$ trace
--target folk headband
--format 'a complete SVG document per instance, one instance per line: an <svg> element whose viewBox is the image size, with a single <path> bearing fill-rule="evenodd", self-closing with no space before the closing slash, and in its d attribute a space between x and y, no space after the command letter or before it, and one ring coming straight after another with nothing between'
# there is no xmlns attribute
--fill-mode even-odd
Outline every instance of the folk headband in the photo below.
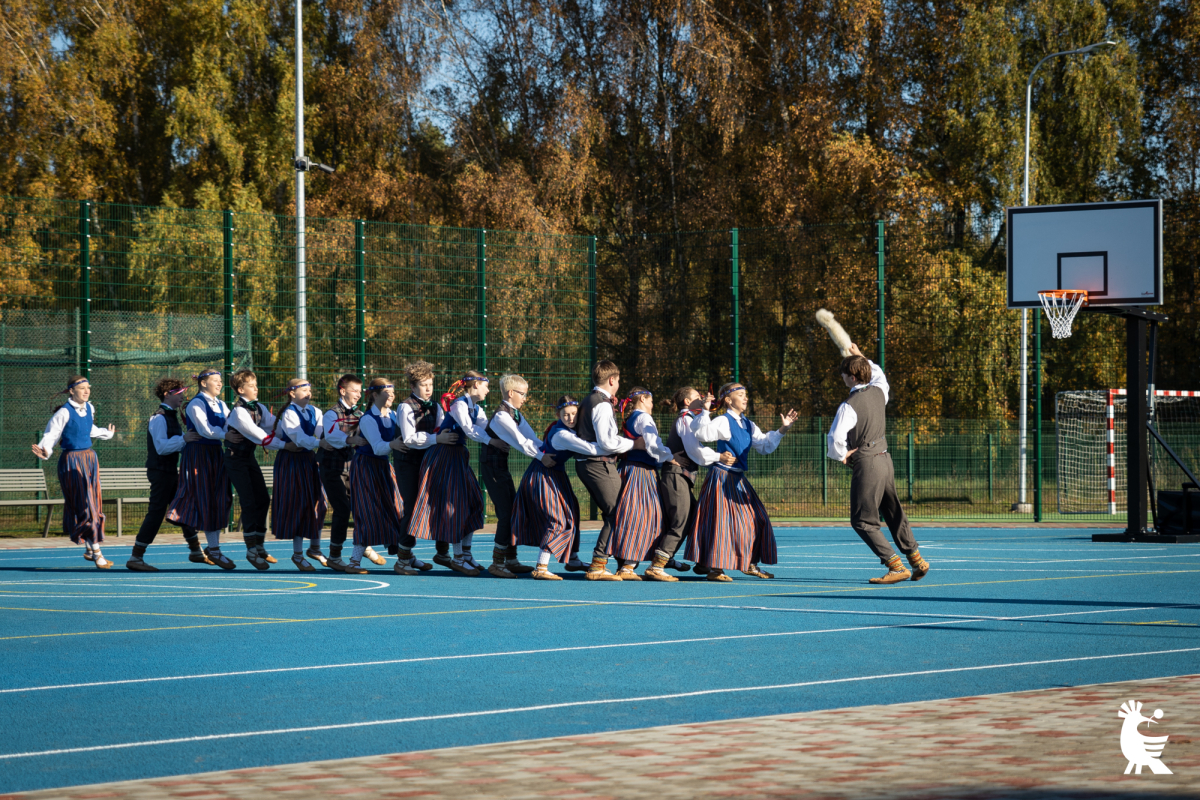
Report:
<svg viewBox="0 0 1200 800"><path fill-rule="evenodd" d="M560 411L566 407L571 406L578 406L579 402L576 400L567 400L557 405L556 409Z"/></svg>
<svg viewBox="0 0 1200 800"><path fill-rule="evenodd" d="M193 379L200 381L204 379L213 375L220 375L222 374L220 370L213 369L209 369L203 371L196 375L192 375Z"/></svg>
<svg viewBox="0 0 1200 800"><path fill-rule="evenodd" d="M644 390L632 392L621 402L620 407L620 411L623 415L628 404L635 402L636 397L644 395L652 395L652 391Z"/></svg>
<svg viewBox="0 0 1200 800"><path fill-rule="evenodd" d="M166 392L165 396L172 396L176 394L182 393L187 391L187 386L181 386Z"/></svg>
<svg viewBox="0 0 1200 800"><path fill-rule="evenodd" d="M77 386L85 383L89 383L89 380L86 378L81 378L68 384L66 389L59 392L56 394L68 394L71 390Z"/></svg>
<svg viewBox="0 0 1200 800"><path fill-rule="evenodd" d="M718 399L722 400L738 390L745 390L745 386L739 383L735 383L722 392Z"/></svg>

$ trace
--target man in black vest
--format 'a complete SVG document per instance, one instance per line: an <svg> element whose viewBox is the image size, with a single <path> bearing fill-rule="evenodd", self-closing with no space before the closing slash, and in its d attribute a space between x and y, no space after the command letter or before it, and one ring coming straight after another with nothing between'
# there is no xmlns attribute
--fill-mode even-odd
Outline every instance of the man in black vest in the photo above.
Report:
<svg viewBox="0 0 1200 800"><path fill-rule="evenodd" d="M258 570L265 570L278 561L265 550L267 520L271 500L261 467L256 459L256 449L260 444L269 449L279 449L279 442L274 442L275 418L266 405L258 402L258 389L256 373L248 369L242 369L230 376L231 385L238 397L231 409L227 423L223 449L226 472L237 493L241 510L240 522L247 551L247 561Z"/></svg>
<svg viewBox="0 0 1200 800"><path fill-rule="evenodd" d="M127 568L134 571L152 572L158 570L144 561L144 554L157 535L177 488L179 453L186 441L198 439L200 434L184 434L178 415L178 409L186 398L186 386L182 381L171 378L163 378L156 384L154 392L160 401L160 407L150 419L147 432L147 455L146 466L150 489L149 507L138 532ZM185 525L182 530L190 551L189 560L195 563L213 564L202 551L196 530Z"/></svg>
<svg viewBox="0 0 1200 800"><path fill-rule="evenodd" d="M594 389L580 405L576 433L582 440L595 444L601 455L593 457L576 457L576 473L601 512L603 523L586 576L588 580L622 580L607 569L609 539L612 531L612 516L620 495L621 483L616 456L635 448L645 449L644 437L639 437L637 442L621 436L615 417L613 403L619 387L620 370L611 360L602 360L595 365L593 372Z"/></svg>
<svg viewBox="0 0 1200 800"><path fill-rule="evenodd" d="M917 582L929 572L929 565L921 556L895 488L893 463L886 444L886 405L889 399L889 385L881 369L863 356L856 344L850 344L851 355L844 358L840 366L841 378L851 392L850 397L839 407L828 436L828 457L850 465L853 469L850 493L852 527L889 570L884 576L870 579L871 584L890 584L910 579ZM899 557L881 534L880 525L881 511L897 547L906 555L913 571L906 569Z"/></svg>
<svg viewBox="0 0 1200 800"><path fill-rule="evenodd" d="M318 454L319 476L332 512L329 556L322 564L336 571L345 572L346 565L341 558L351 514L350 499L350 463L355 447L365 444L366 440L358 435L358 421L363 412L356 408L362 394L362 381L360 377L345 373L337 382L338 403L323 415L320 448Z"/></svg>

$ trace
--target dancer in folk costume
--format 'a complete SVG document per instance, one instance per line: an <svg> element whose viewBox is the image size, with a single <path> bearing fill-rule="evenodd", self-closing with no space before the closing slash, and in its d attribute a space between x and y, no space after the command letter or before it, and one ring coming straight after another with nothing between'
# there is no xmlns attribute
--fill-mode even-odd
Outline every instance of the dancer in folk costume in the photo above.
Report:
<svg viewBox="0 0 1200 800"><path fill-rule="evenodd" d="M886 408L889 398L889 385L881 368L864 357L856 344L851 343L839 367L841 378L852 394L838 409L828 435L828 457L852 467L850 496L852 527L889 570L884 576L869 579L872 584L887 584L908 580L918 581L929 572L929 564L922 557L895 488L893 463L886 442ZM881 534L880 525L881 511L897 548L905 554L912 569L906 569L899 557Z"/></svg>
<svg viewBox="0 0 1200 800"><path fill-rule="evenodd" d="M396 411L400 432L398 445L393 445L396 478L403 501L404 511L396 554L398 559L394 569L399 572L405 570L425 571L431 569L431 565L413 556L416 538L409 532L419 490L422 465L434 444L456 445L464 441L463 434L441 429L445 411L433 398L433 364L419 360L406 365L405 370L410 394L398 404ZM447 567L451 565L450 543L437 540L434 562Z"/></svg>
<svg viewBox="0 0 1200 800"><path fill-rule="evenodd" d="M310 542L306 555L324 566L327 562L320 546L322 528L327 507L315 455L319 445L321 412L311 401L312 391L310 382L299 377L289 380L286 390L288 398L278 415L272 432L284 445L276 457L273 469L272 534L278 540L293 540L293 562L302 573L316 570L305 557L304 544L306 539Z"/></svg>
<svg viewBox="0 0 1200 800"><path fill-rule="evenodd" d="M576 430L580 439L596 446L598 455L576 457L576 473L601 512L603 522L587 572L587 579L609 581L619 580L607 567L612 526L612 517L620 497L621 483L616 456L638 447L644 447L644 440L640 438L635 442L621 436L615 419L613 406L619 386L620 376L619 368L612 361L602 360L593 367L594 390L581 402Z"/></svg>
<svg viewBox="0 0 1200 800"><path fill-rule="evenodd" d="M392 410L395 394L393 385L385 378L377 377L370 382L367 391L368 408L358 422L358 433L364 442L356 447L351 468L351 483L350 498L354 520L353 553L344 570L347 574L367 574L367 570L361 567L361 560L372 545L393 546L400 541L404 505L389 457L400 441L399 425ZM399 574L417 574L417 570L397 561L393 570Z"/></svg>
<svg viewBox="0 0 1200 800"><path fill-rule="evenodd" d="M279 450L284 442L269 431L275 430L276 418L265 404L257 402L259 393L256 374L252 370L245 369L231 374L231 385L238 396L232 408L227 424L224 442L224 465L230 481L237 493L241 509L241 526L247 551L246 560L257 569L265 570L278 561L265 550L268 513L271 507L271 500L262 470L256 458L256 449L260 445L269 450Z"/></svg>
<svg viewBox="0 0 1200 800"><path fill-rule="evenodd" d="M697 414L710 409L715 398L710 393L704 397L693 387L685 386L675 392L673 402L678 413L673 423L666 445L673 457L661 466L658 486L663 514L663 532L652 553L652 565L643 573L645 577L661 581L673 582L679 580L665 572L667 567L686 572L689 566L675 562L674 556L694 524L698 505L694 492L695 481L700 467L720 463L730 467L737 460L731 452L720 453L701 444L691 429L691 423ZM706 574L707 570L699 565L700 574Z"/></svg>
<svg viewBox="0 0 1200 800"><path fill-rule="evenodd" d="M75 544L84 543L85 558L101 569L109 569L113 564L102 556L100 543L104 540L105 515L102 510L102 497L97 456L92 448L92 438L107 440L113 437L116 427L99 428L94 423L95 409L89 401L91 388L87 379L79 374L68 378L67 388L59 393L68 395L68 401L55 411L46 426L42 439L32 447L32 452L41 460L48 460L55 446L62 442L62 451L56 468L64 501L62 516L63 530Z"/></svg>
<svg viewBox="0 0 1200 800"><path fill-rule="evenodd" d="M722 387L717 397L725 412L713 418L706 410L693 420L691 427L700 441L716 442L715 449L721 453L731 453L736 461L728 466L718 463L712 466L702 489L688 555L702 567L708 567L708 580L725 582L733 580L724 572L728 569L739 569L746 574L762 578L773 578L772 574L760 570L758 563L776 564L776 544L769 516L747 479L748 453L751 447L763 455L773 452L799 415L793 409L781 416L782 424L778 430L765 434L744 415L748 406L748 397L744 385L732 382Z"/></svg>
<svg viewBox="0 0 1200 800"><path fill-rule="evenodd" d="M146 472L150 488L148 509L137 534L131 556L125 567L133 571L152 572L158 569L144 561L145 551L154 541L164 519L167 509L177 490L179 453L186 443L183 428L178 417L178 410L186 399L186 385L178 379L164 378L157 382L154 391L161 404L149 420L147 431L147 449ZM188 559L194 563L211 563L202 552L197 531L189 526L182 526L183 534L190 551ZM199 438L197 434L192 433L193 440Z"/></svg>
<svg viewBox="0 0 1200 800"><path fill-rule="evenodd" d="M317 455L320 479L328 503L332 511L329 557L324 564L335 571L345 572L345 565L342 554L351 515L350 489L350 467L355 448L367 443L358 433L359 420L363 412L356 407L363 394L361 377L344 373L337 382L338 399L336 405L325 412L322 420L320 449Z"/></svg>
<svg viewBox="0 0 1200 800"><path fill-rule="evenodd" d="M542 457L531 462L522 478L515 498L512 522L512 544L539 547L538 563L530 577L542 580L562 580L560 576L549 571L549 562L552 557L569 564L568 558L575 560L573 548L579 540L580 507L565 469L566 463L574 454L596 456L599 452L595 445L582 441L575 432L578 416L579 401L570 395L563 395L557 405L558 419L548 427L543 436Z"/></svg>
<svg viewBox="0 0 1200 800"><path fill-rule="evenodd" d="M639 581L643 578L635 572L638 562L650 558L655 543L662 533L662 511L658 487L658 466L672 459L672 454L660 437L652 416L654 404L652 392L636 385L621 403L622 414L626 414L622 429L623 435L632 440L642 440L643 448L629 451L623 455L619 471L621 478L621 493L612 517L612 532L609 547L619 566L616 577L626 581ZM676 580L665 575L649 574L653 580Z"/></svg>
<svg viewBox="0 0 1200 800"><path fill-rule="evenodd" d="M512 517L516 492L508 463L509 450L520 452L549 466L554 465L554 458L542 453L543 443L536 435L520 411L528 396L528 384L521 375L505 374L499 380L501 403L484 430L491 439L491 443L481 449L481 471L485 487L492 501L497 519L497 531L494 539L493 562L487 571L495 577L513 578L517 575L532 573L534 568L520 563L512 533ZM495 445L499 442L509 445L503 451Z"/></svg>
<svg viewBox="0 0 1200 800"><path fill-rule="evenodd" d="M166 518L176 524L189 526L204 532L207 543L204 552L210 562L226 570L232 570L237 565L220 551L220 533L228 522L232 499L230 483L221 452L221 445L225 437L230 409L219 397L224 384L220 370L208 369L195 376L200 391L185 405L184 422L188 432L198 434L199 438L185 436L186 442L182 450L178 488Z"/></svg>
<svg viewBox="0 0 1200 800"><path fill-rule="evenodd" d="M450 568L468 576L478 576L483 569L474 558L470 550L474 531L482 528L484 521L483 497L470 463L469 452L465 444L453 445L435 444L422 462L418 495L412 515L409 532L413 537L448 542L455 548ZM469 439L486 445L493 441L486 431L487 417L478 404L488 393L488 379L480 373L469 370L463 378L453 384L440 400L445 413L440 429L462 434ZM500 449L508 449L507 443L499 441L494 445Z"/></svg>

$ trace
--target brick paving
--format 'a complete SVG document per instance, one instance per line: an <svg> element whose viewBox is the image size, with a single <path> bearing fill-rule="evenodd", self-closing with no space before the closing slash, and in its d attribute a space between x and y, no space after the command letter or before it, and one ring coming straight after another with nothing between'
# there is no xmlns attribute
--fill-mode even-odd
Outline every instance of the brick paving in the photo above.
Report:
<svg viewBox="0 0 1200 800"><path fill-rule="evenodd" d="M986 798L1115 798L1200 796L1200 675L902 704L883 705L418 752L124 782L0 796L68 800L98 798L239 800L253 798L420 798L430 800L466 797L665 800L698 798L801 798L805 800ZM1132 698L1165 712L1154 734L1171 735L1162 758L1174 775L1127 774L1119 745L1121 703Z"/></svg>

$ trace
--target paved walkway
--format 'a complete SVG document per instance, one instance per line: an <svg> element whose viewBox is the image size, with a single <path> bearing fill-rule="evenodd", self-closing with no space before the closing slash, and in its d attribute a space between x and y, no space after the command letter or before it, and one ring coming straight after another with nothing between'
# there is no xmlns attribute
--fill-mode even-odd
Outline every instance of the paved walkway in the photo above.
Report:
<svg viewBox="0 0 1200 800"><path fill-rule="evenodd" d="M801 798L808 800L863 798L1114 798L1200 795L1200 674L1192 676L894 705L884 705L421 752L127 782L0 796L76 800L108 798L213 800L263 798L461 798L466 797L666 800L676 798ZM1142 700L1146 715L1160 707L1165 713L1153 734L1170 736L1162 758L1174 775L1123 775L1127 763L1120 751L1120 704L1128 699Z"/></svg>

